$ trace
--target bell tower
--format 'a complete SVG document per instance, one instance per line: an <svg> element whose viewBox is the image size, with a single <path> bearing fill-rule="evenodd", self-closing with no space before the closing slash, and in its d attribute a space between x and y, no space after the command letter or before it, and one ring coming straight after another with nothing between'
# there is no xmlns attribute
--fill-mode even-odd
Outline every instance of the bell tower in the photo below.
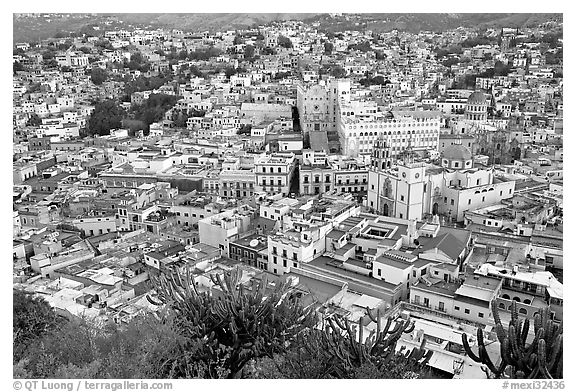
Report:
<svg viewBox="0 0 576 392"><path fill-rule="evenodd" d="M371 161L371 166L372 170L377 171L385 170L391 168L393 163L393 157L392 159L391 149L383 135L379 135L375 142L372 150Z"/></svg>
<svg viewBox="0 0 576 392"><path fill-rule="evenodd" d="M425 186L426 181L425 174L425 165L422 163L403 162L398 164L398 179L395 214L397 218L422 220L424 208Z"/></svg>

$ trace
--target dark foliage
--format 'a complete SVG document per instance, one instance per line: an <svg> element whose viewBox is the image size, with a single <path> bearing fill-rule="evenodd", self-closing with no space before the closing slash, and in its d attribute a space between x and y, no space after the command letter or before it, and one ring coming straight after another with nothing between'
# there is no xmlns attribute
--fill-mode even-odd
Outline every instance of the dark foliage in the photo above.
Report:
<svg viewBox="0 0 576 392"><path fill-rule="evenodd" d="M97 103L93 112L88 120L88 135L108 135L111 129L117 129L122 127L122 120L125 115L125 111L113 100L106 100Z"/></svg>
<svg viewBox="0 0 576 392"><path fill-rule="evenodd" d="M286 48L292 48L293 46L292 42L289 38L282 35L280 35L277 41L279 46Z"/></svg>
<svg viewBox="0 0 576 392"><path fill-rule="evenodd" d="M14 360L17 361L21 359L25 351L34 342L40 339L48 333L56 329L61 322L61 320L46 301L40 297L34 296L21 290L13 290L13 340Z"/></svg>
<svg viewBox="0 0 576 392"><path fill-rule="evenodd" d="M534 337L530 344L527 340L531 322L528 317L522 321L518 316L516 301L512 301L511 319L507 331L503 327L496 301L492 301L492 308L493 315L496 325L496 332L500 345L501 362L497 367L487 352L482 329L477 329L478 354L474 353L469 344L467 335L463 332L462 339L465 350L471 359L486 366L485 371L489 378L509 378L532 379L536 378L557 379L563 379L563 323L557 324L552 320L549 308L539 310L533 319Z"/></svg>
<svg viewBox="0 0 576 392"><path fill-rule="evenodd" d="M41 119L36 113L32 113L26 124L28 126L38 126L42 124L42 120Z"/></svg>
<svg viewBox="0 0 576 392"><path fill-rule="evenodd" d="M23 71L27 69L19 62L17 61L13 63L13 73L15 74L19 71Z"/></svg>
<svg viewBox="0 0 576 392"><path fill-rule="evenodd" d="M199 291L186 273L177 273L168 278L162 276L156 282L160 299L169 305L176 315L176 328L186 340L185 354L173 360L169 367L171 378L190 377L212 378L224 375L219 369L226 369L226 378L241 378L244 367L252 360L263 357L271 357L275 354L283 353L291 342L295 340L299 333L315 324L315 317L310 309L305 309L288 284L279 282L271 289L266 278L250 287L245 287L239 283L241 270L235 269L230 272L225 273L223 278L217 275L211 277L215 286L222 292L218 296Z"/></svg>
<svg viewBox="0 0 576 392"><path fill-rule="evenodd" d="M255 50L254 46L253 46L249 44L247 45L246 46L244 52L244 57L245 59L250 61L251 60L254 58Z"/></svg>
<svg viewBox="0 0 576 392"><path fill-rule="evenodd" d="M108 76L107 71L99 67L93 67L90 74L91 80L95 85L100 85L106 81Z"/></svg>
<svg viewBox="0 0 576 392"><path fill-rule="evenodd" d="M164 94L151 94L147 100L142 105L138 105L131 108L132 115L135 120L142 121L145 125L144 131L146 135L149 130L149 125L162 119L167 111L174 106L180 97Z"/></svg>

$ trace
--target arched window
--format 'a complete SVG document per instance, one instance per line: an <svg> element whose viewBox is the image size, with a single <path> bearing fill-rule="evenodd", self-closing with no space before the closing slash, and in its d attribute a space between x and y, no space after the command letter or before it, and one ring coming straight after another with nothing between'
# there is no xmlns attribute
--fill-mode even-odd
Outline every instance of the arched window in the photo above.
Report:
<svg viewBox="0 0 576 392"><path fill-rule="evenodd" d="M505 299L509 300L510 298L511 297L507 294L503 294L502 297L504 299Z"/></svg>
<svg viewBox="0 0 576 392"><path fill-rule="evenodd" d="M531 304L531 303L530 299L526 299L522 302L529 305Z"/></svg>
<svg viewBox="0 0 576 392"><path fill-rule="evenodd" d="M520 298L519 297L515 297L514 296L513 301L520 302Z"/></svg>
<svg viewBox="0 0 576 392"><path fill-rule="evenodd" d="M501 309L505 309L505 304L504 303L500 303L498 307Z"/></svg>
<svg viewBox="0 0 576 392"><path fill-rule="evenodd" d="M519 310L519 314L527 315L525 314L527 314L527 310L524 308L520 308Z"/></svg>

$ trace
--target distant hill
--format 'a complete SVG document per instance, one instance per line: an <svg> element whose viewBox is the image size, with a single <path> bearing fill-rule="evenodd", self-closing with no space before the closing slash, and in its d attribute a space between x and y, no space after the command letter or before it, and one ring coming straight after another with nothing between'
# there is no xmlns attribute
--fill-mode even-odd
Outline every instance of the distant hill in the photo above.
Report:
<svg viewBox="0 0 576 392"><path fill-rule="evenodd" d="M290 13L227 13L193 14L131 13L133 14L85 14L47 15L39 17L33 17L15 14L13 18L14 42L28 42L66 34L71 32L77 33L92 26L104 28L136 26L144 27L149 26L181 29L187 31L208 31L240 29L269 23L274 21L297 20L318 22L320 30L334 32L348 30L371 30L377 32L384 32L394 30L407 31L415 33L425 30L438 31L460 27L515 27L534 26L549 20L562 20L562 14L512 14L474 13L452 14L447 13L429 14L411 14L407 13L385 14L343 14L336 17L325 14Z"/></svg>
<svg viewBox="0 0 576 392"><path fill-rule="evenodd" d="M552 20L562 21L562 14L506 14L484 13L465 13L457 14L453 13L419 14L396 13L392 14L363 14L343 15L334 17L326 15L320 15L314 18L320 25L320 30L332 32L347 30L371 30L375 32L385 32L395 30L417 33L421 31L433 31L437 32L460 27L498 28L505 27L531 27Z"/></svg>
<svg viewBox="0 0 576 392"><path fill-rule="evenodd" d="M206 13L202 14L116 14L115 17L128 23L148 24L153 26L175 28L187 31L212 31L231 30L251 27L255 25L263 25L274 21L297 20L308 19L318 14L276 13L260 13L256 14L244 13Z"/></svg>
<svg viewBox="0 0 576 392"><path fill-rule="evenodd" d="M58 34L76 33L91 26L99 26L101 30L115 27L124 28L131 26L161 28L172 28L195 32L203 31L231 30L251 27L255 25L261 25L276 21L309 19L319 14L275 13L260 13L256 14L242 13L167 14L151 13L113 14L69 14L52 17L44 16L36 17L14 14L13 19L13 42L29 42L53 37Z"/></svg>

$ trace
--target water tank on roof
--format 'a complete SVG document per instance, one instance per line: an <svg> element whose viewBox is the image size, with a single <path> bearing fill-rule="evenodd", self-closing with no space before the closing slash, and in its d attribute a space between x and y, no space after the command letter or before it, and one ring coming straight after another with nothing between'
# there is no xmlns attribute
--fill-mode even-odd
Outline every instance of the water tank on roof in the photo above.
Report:
<svg viewBox="0 0 576 392"><path fill-rule="evenodd" d="M256 247L259 243L260 242L256 239L254 239L250 241L249 245L252 247Z"/></svg>

